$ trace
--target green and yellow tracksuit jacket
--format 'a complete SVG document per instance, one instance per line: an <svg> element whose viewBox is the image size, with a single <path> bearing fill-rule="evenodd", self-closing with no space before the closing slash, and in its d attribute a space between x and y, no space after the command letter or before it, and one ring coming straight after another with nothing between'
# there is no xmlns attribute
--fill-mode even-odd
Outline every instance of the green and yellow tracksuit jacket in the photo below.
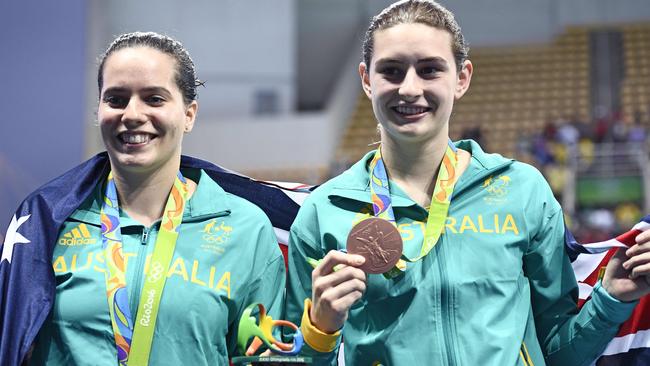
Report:
<svg viewBox="0 0 650 366"><path fill-rule="evenodd" d="M285 274L284 263L271 224L265 214L255 205L239 197L227 193L202 171L189 169L182 174L198 183L198 187L186 204L178 240L162 297L151 350L150 365L228 365L228 358L236 353L236 333L240 316L245 307L256 302L262 302L273 317L278 319L281 312ZM101 237L100 212L103 188L101 183L92 195L65 222L53 254L53 266L56 282L56 295L53 308L37 339L31 365L117 365L117 356L108 308L104 273L106 269ZM160 223L145 227L121 212L124 257L126 262L126 280L134 320L144 279L157 237Z"/></svg>
<svg viewBox="0 0 650 366"><path fill-rule="evenodd" d="M369 274L365 296L351 308L348 320L342 330L346 365L477 365L488 366L525 365L587 365L596 357L615 334L619 325L629 316L635 304L618 302L597 285L592 299L579 312L577 308L577 284L564 247L565 228L562 211L541 174L531 166L483 152L473 141L460 141L456 146L472 153L471 162L456 185L443 232L437 244L425 258L415 263L409 263L404 274L392 279ZM334 364L339 339L318 333L303 314L305 299L311 297L311 268L305 258L322 258L329 250L345 249L347 235L354 224L373 214L370 196L368 164L373 155L373 151L342 174L319 187L304 203L291 229L289 251L289 269L286 310L288 320L302 323L309 346L304 353L313 355L319 364ZM403 238L405 254L412 258L419 253L428 214L426 209L415 203L395 183L389 183L397 226Z"/></svg>

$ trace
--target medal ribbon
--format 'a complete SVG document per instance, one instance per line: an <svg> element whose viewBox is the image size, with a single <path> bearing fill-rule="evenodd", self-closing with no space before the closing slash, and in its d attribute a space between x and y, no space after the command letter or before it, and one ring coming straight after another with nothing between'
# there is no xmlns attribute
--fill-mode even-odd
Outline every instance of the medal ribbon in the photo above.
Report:
<svg viewBox="0 0 650 366"><path fill-rule="evenodd" d="M188 193L186 182L182 174L178 172L165 207L160 228L139 303L135 327L130 309L125 275L126 271L122 245L122 238L120 228L118 196L112 173L107 178L106 190L100 215L102 227L102 241L106 264L105 280L110 317L120 366L147 365L158 311L162 293L178 236L179 227L182 220L183 212Z"/></svg>
<svg viewBox="0 0 650 366"><path fill-rule="evenodd" d="M439 169L434 188L423 240L419 255L414 258L409 258L402 254L400 261L394 268L385 274L388 277L393 277L405 270L406 266L404 262L415 262L426 256L436 244L442 232L446 219L454 187L458 179L457 170L458 161L457 149L449 139L448 144ZM371 197L375 216L387 220L396 225L390 193L387 173L381 155L381 147L376 152L369 166Z"/></svg>

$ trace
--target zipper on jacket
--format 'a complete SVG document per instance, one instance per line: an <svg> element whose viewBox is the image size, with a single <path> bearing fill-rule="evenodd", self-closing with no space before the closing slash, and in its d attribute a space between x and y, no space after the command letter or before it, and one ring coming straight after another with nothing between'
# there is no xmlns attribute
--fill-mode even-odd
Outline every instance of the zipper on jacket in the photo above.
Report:
<svg viewBox="0 0 650 366"><path fill-rule="evenodd" d="M445 243L441 241L439 251L439 265L437 266L440 273L440 296L442 315L442 323L444 335L447 340L445 347L447 356L447 365L460 365L456 357L457 353L457 337L455 323L454 296L453 291L449 284L446 270L445 253ZM444 237L440 238L444 241Z"/></svg>
<svg viewBox="0 0 650 366"><path fill-rule="evenodd" d="M142 231L141 238L137 253L137 258L135 270L133 273L132 282L129 293L129 305L134 323L137 315L137 310L140 298L140 289L144 275L144 266L146 262L148 242L151 229L143 226Z"/></svg>

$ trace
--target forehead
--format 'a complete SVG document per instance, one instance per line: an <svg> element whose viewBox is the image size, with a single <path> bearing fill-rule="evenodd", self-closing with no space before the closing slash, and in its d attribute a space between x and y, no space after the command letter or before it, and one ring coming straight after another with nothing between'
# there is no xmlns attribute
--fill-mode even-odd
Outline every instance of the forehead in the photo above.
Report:
<svg viewBox="0 0 650 366"><path fill-rule="evenodd" d="M176 70L176 63L173 57L158 50L148 47L139 46L121 49L114 52L107 58L104 64L103 74L104 88L111 86L137 85L158 86L170 87L174 85Z"/></svg>
<svg viewBox="0 0 650 366"><path fill-rule="evenodd" d="M373 42L373 61L386 58L395 58L399 59L408 58L421 59L435 57L443 58L452 64L454 61L452 46L452 36L448 31L419 23L404 23L380 30L375 32Z"/></svg>

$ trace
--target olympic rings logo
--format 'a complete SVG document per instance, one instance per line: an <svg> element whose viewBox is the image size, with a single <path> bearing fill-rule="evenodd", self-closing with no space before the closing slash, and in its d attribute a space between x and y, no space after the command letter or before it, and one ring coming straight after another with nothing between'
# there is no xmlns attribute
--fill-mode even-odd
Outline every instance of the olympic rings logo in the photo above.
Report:
<svg viewBox="0 0 650 366"><path fill-rule="evenodd" d="M151 267L148 274L147 281L151 283L154 283L160 280L163 274L164 270L163 266L160 262L156 261L151 264Z"/></svg>
<svg viewBox="0 0 650 366"><path fill-rule="evenodd" d="M500 187L496 187L490 186L491 187L486 189L489 193L500 197L505 195L506 194L506 190L505 189Z"/></svg>
<svg viewBox="0 0 650 366"><path fill-rule="evenodd" d="M224 244L228 238L228 235L225 234L221 235L216 235L204 234L202 238L205 242L209 243Z"/></svg>

